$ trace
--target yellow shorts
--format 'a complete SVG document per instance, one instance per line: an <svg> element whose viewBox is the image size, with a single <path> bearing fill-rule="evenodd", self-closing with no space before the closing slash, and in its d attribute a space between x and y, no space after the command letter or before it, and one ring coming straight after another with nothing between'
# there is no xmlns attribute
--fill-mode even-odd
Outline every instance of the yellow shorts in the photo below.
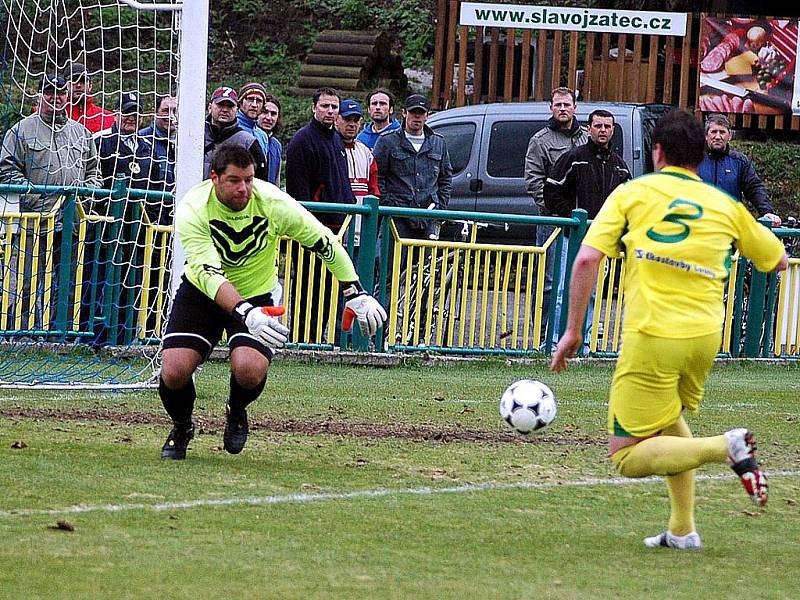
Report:
<svg viewBox="0 0 800 600"><path fill-rule="evenodd" d="M721 343L721 332L695 338L677 339L656 337L636 332L624 332L622 347L613 378L609 398L608 425L609 435L616 436L647 437L655 435L676 421L684 408L691 412L697 412L704 393L705 382Z"/></svg>

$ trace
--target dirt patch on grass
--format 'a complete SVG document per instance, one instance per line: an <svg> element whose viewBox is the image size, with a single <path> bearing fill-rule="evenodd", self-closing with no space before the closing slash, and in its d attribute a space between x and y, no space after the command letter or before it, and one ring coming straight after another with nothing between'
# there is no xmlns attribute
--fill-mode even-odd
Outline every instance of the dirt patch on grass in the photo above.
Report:
<svg viewBox="0 0 800 600"><path fill-rule="evenodd" d="M250 430L307 435L331 435L348 436L372 439L386 439L391 438L415 441L429 441L443 443L464 442L526 444L531 443L545 443L583 446L604 444L605 440L572 434L543 432L533 435L525 436L509 431L496 431L462 427L445 427L437 424L377 423L352 422L342 419L329 418L312 420L278 419L261 416L250 420ZM123 425L162 425L167 427L170 423L167 417L148 413L126 412L102 409L83 409L69 410L13 407L0 410L0 416L8 418L43 419L58 421L89 421ZM203 417L195 415L195 423L200 434L216 434L224 429L224 419Z"/></svg>

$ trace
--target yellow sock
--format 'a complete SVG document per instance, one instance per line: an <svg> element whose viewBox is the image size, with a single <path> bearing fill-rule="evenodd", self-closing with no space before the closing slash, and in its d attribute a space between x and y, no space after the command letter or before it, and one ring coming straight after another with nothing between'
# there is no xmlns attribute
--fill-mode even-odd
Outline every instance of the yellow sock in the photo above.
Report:
<svg viewBox="0 0 800 600"><path fill-rule="evenodd" d="M620 473L627 477L642 477L652 475L665 476L670 498L671 510L669 524L669 530L673 535L682 536L695 531L694 511L695 495L694 469L703 464L711 462L723 462L727 459L728 443L723 435L705 438L692 438L691 432L682 416L674 424L664 430L661 435L623 449L614 454L612 460Z"/></svg>
<svg viewBox="0 0 800 600"><path fill-rule="evenodd" d="M675 475L665 477L669 493L671 509L668 529L673 535L682 536L695 531L694 511L695 503L695 470L691 470Z"/></svg>
<svg viewBox="0 0 800 600"><path fill-rule="evenodd" d="M636 478L654 475L666 476L679 474L696 468L707 463L726 461L728 450L728 442L723 435L705 438L689 438L663 434L656 437L647 439L635 445L623 449L614 454L612 461L623 476Z"/></svg>

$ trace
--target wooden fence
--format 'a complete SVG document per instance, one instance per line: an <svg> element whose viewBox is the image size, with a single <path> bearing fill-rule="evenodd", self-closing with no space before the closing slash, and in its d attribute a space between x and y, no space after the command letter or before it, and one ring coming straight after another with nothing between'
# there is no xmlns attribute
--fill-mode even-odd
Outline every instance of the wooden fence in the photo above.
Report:
<svg viewBox="0 0 800 600"><path fill-rule="evenodd" d="M692 109L700 116L701 112L695 108L699 92L697 62L702 14L688 15L686 36L666 36L465 26L459 25L460 0L438 0L438 7L431 106L438 110L470 104L540 100L549 100L552 88L563 86L579 89L582 100L664 103ZM787 115L729 114L734 127L767 130L800 131L800 118Z"/></svg>

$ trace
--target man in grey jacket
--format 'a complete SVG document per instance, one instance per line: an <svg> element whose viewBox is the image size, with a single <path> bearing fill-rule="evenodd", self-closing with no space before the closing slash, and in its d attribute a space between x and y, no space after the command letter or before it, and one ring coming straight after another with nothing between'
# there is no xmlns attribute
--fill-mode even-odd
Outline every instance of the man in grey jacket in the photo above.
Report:
<svg viewBox="0 0 800 600"><path fill-rule="evenodd" d="M452 170L445 140L425 124L430 107L429 102L424 96L414 94L407 98L402 112L403 120L401 129L380 136L373 151L378 170L378 182L381 193L381 204L387 206L433 209L447 209L452 189ZM401 237L423 238L438 234L428 219L397 219L395 224Z"/></svg>
<svg viewBox="0 0 800 600"><path fill-rule="evenodd" d="M45 75L41 83L36 112L18 122L5 133L0 154L0 184L100 187L100 180L97 151L90 132L82 125L68 118L66 108L68 96L64 79L53 74ZM55 302L56 294L62 224L60 214L53 219L44 218L26 225L26 236L14 231L10 264L2 266L11 298L10 320L13 324L17 310L21 318L19 329L41 329L50 325L42 320L45 281L51 281L51 302ZM0 198L0 203L5 205L4 212L22 212L46 214L56 209L61 195L28 193ZM38 248L35 296L31 296L30 282L32 278L34 253ZM19 271L22 271L23 288L18 298L16 287ZM88 199L80 201L88 212L90 205ZM21 238L25 240L24 248L20 246Z"/></svg>
<svg viewBox="0 0 800 600"><path fill-rule="evenodd" d="M524 174L527 192L535 202L535 214L546 216L550 214L544 204L543 192L545 182L553 166L561 155L574 147L585 144L589 138L586 131L580 127L575 117L576 103L575 93L571 88L559 87L552 90L550 104L552 115L546 126L535 133L530 139L526 156ZM549 308L552 285L554 250L546 252L545 282L542 311L542 328L546 326ZM538 226L536 237L537 246L542 246L553 232L553 226Z"/></svg>

